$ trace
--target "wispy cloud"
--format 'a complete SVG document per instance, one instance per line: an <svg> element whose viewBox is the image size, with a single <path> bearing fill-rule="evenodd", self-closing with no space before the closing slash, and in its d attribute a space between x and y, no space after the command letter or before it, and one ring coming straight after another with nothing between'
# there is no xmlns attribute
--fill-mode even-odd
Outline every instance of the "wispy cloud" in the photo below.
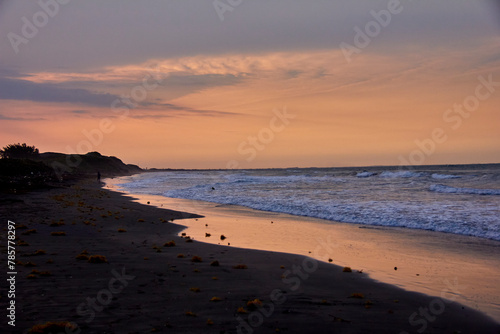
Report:
<svg viewBox="0 0 500 334"><path fill-rule="evenodd" d="M95 93L85 89L78 89L64 88L54 84L46 83L37 83L22 79L0 78L0 99L17 100L23 100L41 102L61 102L80 103L95 106L109 106L118 96L106 93Z"/></svg>
<svg viewBox="0 0 500 334"><path fill-rule="evenodd" d="M130 115L130 118L141 119L158 119L175 117L188 116L192 115L209 117L232 116L242 115L241 114L229 112L213 110L206 110L196 109L169 104L163 104L164 112L147 112L134 113ZM176 112L168 112L172 110Z"/></svg>
<svg viewBox="0 0 500 334"><path fill-rule="evenodd" d="M0 120L17 121L35 121L46 120L43 118L33 118L17 117L13 117L7 116L0 114Z"/></svg>

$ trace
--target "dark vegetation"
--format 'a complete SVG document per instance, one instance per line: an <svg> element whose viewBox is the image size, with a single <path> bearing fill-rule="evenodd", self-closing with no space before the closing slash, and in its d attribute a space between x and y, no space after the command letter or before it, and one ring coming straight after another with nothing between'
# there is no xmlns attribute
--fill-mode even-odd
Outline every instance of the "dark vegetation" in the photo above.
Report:
<svg viewBox="0 0 500 334"><path fill-rule="evenodd" d="M54 153L50 152L46 153L39 153L39 150L33 146L29 146L25 144L12 144L4 147L0 152L0 192L7 193L20 193L36 189L55 187L61 186L62 182L73 181L84 178L96 178L98 172L104 177L134 174L143 171L139 166L124 164L121 160L115 157L104 156L97 152L90 152L86 154L70 154Z"/></svg>

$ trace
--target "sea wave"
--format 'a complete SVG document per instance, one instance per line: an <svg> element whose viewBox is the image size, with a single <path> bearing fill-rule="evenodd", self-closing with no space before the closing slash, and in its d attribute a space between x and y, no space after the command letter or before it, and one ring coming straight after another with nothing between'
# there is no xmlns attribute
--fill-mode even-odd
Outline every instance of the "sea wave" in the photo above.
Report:
<svg viewBox="0 0 500 334"><path fill-rule="evenodd" d="M356 174L356 177L363 178L369 177L377 175L378 174L374 172L370 172L364 171L366 172L360 172Z"/></svg>
<svg viewBox="0 0 500 334"><path fill-rule="evenodd" d="M287 200L277 197L260 197L247 194L230 193L214 191L192 187L194 188L165 192L163 196L207 201L221 204L240 205L259 210L283 213L299 216L311 217L340 222L379 226L401 227L451 233L500 240L500 227L493 217L486 218L480 214L476 217L469 217L465 220L459 218L459 212L451 211L443 211L441 206L430 204L424 209L418 204L403 202L368 201L357 203L327 200L321 201L297 197L291 197ZM474 204L470 203L462 208L472 211Z"/></svg>
<svg viewBox="0 0 500 334"><path fill-rule="evenodd" d="M405 178L420 177L425 176L425 173L421 172L403 171L395 171L397 172L389 171L385 171L380 174L380 177L395 178Z"/></svg>
<svg viewBox="0 0 500 334"><path fill-rule="evenodd" d="M390 169L369 169L354 168L349 170L326 170L318 171L304 170L300 173L275 170L209 171L145 173L132 177L127 177L121 185L132 193L143 193L178 198L207 201L222 204L240 205L259 210L279 212L302 216L306 216L341 222L371 225L394 226L476 236L500 241L500 226L498 200L500 193L499 173L484 173L488 178L477 177L478 172L431 169L412 170ZM465 202L462 196L468 196Z"/></svg>
<svg viewBox="0 0 500 334"><path fill-rule="evenodd" d="M500 195L500 189L488 189L466 188L459 188L438 184L434 184L429 187L430 192L431 191L441 193L454 193L461 194L482 195Z"/></svg>
<svg viewBox="0 0 500 334"><path fill-rule="evenodd" d="M451 179L460 178L460 176L456 175L441 174L435 173L430 176L434 179Z"/></svg>

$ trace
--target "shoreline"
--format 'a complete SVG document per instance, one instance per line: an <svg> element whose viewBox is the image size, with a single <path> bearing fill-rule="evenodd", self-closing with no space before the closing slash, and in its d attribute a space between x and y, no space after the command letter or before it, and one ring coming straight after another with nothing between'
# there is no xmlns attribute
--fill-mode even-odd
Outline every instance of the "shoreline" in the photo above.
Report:
<svg viewBox="0 0 500 334"><path fill-rule="evenodd" d="M16 328L8 327L3 323L1 327L13 333L25 333L31 326L49 321L68 321L76 323L83 333L204 332L245 333L269 331L289 333L341 331L347 333L370 332L374 333L401 332L416 333L418 329L428 333L459 330L463 332L499 333L500 325L480 312L447 300L406 291L390 285L373 281L363 274L343 272L341 267L298 255L244 249L187 241L177 235L184 227L176 221L189 215L137 203L123 194L103 189L95 182L87 181L68 187L12 196L12 201L2 206L2 215L16 223L20 237L29 245L17 248L17 259L24 264L31 262L37 264L34 269L17 263ZM107 263L93 263L75 258L85 251L91 255L106 256ZM174 247L163 246L172 240L176 243ZM65 236L54 236L51 232L64 232ZM422 308L432 313L419 314ZM201 261L192 261L194 256L199 256ZM237 264L248 269L236 269ZM219 266L209 264L218 260ZM34 228L36 232L23 234ZM168 223L173 218L176 224ZM6 265L5 257L1 262Z"/></svg>
<svg viewBox="0 0 500 334"><path fill-rule="evenodd" d="M454 300L485 313L500 323L500 306L497 302L500 298L500 292L497 286L497 277L500 277L500 243L493 240L429 231L400 228L331 222L320 219L295 216L280 213L261 211L234 205L224 205L208 202L169 198L161 196L136 194L132 194L140 204L148 202L156 206L163 206L183 211L202 213L205 217L198 222L186 220L187 229L183 231L200 241L212 244L230 244L234 247L280 252L308 256L327 263L330 259L335 265L348 266L364 271L370 278L408 290L431 295L438 295L444 290L449 288L453 282L460 287L459 291L455 291ZM328 243L329 251L316 254L315 248L319 245ZM114 190L116 182L111 179L107 186ZM222 242L216 237L223 233L228 238ZM478 290L477 283L480 279L482 287ZM215 237L205 237L207 231Z"/></svg>

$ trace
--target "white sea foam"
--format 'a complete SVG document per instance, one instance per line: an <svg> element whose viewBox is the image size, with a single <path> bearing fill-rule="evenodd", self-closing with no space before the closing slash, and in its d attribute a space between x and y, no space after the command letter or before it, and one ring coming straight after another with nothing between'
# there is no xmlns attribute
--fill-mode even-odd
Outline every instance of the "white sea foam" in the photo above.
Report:
<svg viewBox="0 0 500 334"><path fill-rule="evenodd" d="M405 178L420 177L425 175L426 174L422 172L404 171L395 171L397 172L389 171L385 171L380 174L380 177L395 178Z"/></svg>
<svg viewBox="0 0 500 334"><path fill-rule="evenodd" d="M213 203L240 205L255 209L313 217L334 221L371 225L394 226L462 234L500 240L500 204L499 200L500 190L491 187L500 187L500 167L486 174L482 169L477 171L459 171L460 177L456 177L455 172L438 168L407 171L384 169L359 172L354 169L290 170L208 171L143 173L126 180L133 181L122 185L131 192L157 194L169 197L208 201ZM442 180L443 184L432 184L437 179ZM466 201L457 193L468 196Z"/></svg>
<svg viewBox="0 0 500 334"><path fill-rule="evenodd" d="M433 173L431 176L432 178L437 179L452 179L459 178L461 177L457 175L453 175L443 174Z"/></svg>
<svg viewBox="0 0 500 334"><path fill-rule="evenodd" d="M360 172L355 175L360 178L365 178L377 175L378 174L374 172L370 172L364 171L365 172Z"/></svg>
<svg viewBox="0 0 500 334"><path fill-rule="evenodd" d="M438 184L432 184L429 189L432 191L440 193L456 193L460 194L481 195L500 195L500 189L487 189L465 188L459 188Z"/></svg>

